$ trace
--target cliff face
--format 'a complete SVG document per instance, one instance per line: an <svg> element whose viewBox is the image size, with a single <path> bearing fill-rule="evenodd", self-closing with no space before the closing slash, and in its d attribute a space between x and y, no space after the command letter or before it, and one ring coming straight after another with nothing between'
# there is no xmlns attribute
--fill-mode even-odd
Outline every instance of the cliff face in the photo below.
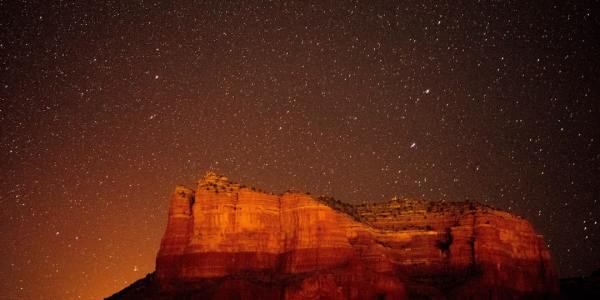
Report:
<svg viewBox="0 0 600 300"><path fill-rule="evenodd" d="M542 298L555 296L558 291L556 273L542 237L536 234L531 225L525 220L501 211L471 204L434 205L417 201L397 200L378 205L342 206L349 214L336 209L341 204L327 199L315 199L302 193L288 193L278 196L255 191L230 182L224 177L209 173L199 183L195 191L178 186L171 197L168 223L157 258L154 278L163 295L189 293L207 298L224 299L236 298L247 299L404 299L416 298L453 299L502 299L518 297Z"/></svg>

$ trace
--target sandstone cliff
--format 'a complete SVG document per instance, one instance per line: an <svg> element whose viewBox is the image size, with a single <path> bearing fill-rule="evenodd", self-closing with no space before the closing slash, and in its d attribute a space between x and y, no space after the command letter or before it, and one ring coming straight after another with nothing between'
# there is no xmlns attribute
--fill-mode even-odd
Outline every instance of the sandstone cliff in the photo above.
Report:
<svg viewBox="0 0 600 300"><path fill-rule="evenodd" d="M353 206L324 197L316 199L306 194L291 192L280 195L267 194L243 187L213 173L209 173L198 182L196 191L178 185L171 197L167 228L158 253L153 281L162 300L171 297L222 299L481 299L552 298L558 294L557 275L543 240L526 220L498 210L470 203L434 204L415 200L395 199L387 203Z"/></svg>

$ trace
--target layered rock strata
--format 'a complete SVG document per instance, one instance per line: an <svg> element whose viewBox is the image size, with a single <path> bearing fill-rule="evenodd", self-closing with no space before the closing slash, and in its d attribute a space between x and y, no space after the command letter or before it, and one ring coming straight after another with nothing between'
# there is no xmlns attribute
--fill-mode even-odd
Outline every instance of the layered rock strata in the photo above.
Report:
<svg viewBox="0 0 600 300"><path fill-rule="evenodd" d="M225 177L209 173L199 181L196 191L178 185L171 197L168 223L156 261L155 279L161 291L167 294L187 293L215 299L352 299L462 299L551 298L558 293L556 273L543 239L526 220L502 211L470 203L432 204L419 201L396 199L384 204L351 206L325 198L316 199L306 194L292 192L276 195L256 191L231 182Z"/></svg>

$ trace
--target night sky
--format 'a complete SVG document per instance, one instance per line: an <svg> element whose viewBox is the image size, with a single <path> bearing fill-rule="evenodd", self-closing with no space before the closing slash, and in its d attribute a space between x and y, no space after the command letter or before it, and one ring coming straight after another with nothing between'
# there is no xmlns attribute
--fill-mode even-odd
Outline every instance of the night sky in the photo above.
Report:
<svg viewBox="0 0 600 300"><path fill-rule="evenodd" d="M168 198L177 183L195 187L195 181L211 168L240 183L279 193L292 188L355 203L386 201L395 195L417 197L433 201L475 200L523 216L545 237L562 277L588 274L600 266L600 55L598 1L508 1L476 3L472 1L409 1L402 3L308 2L238 3L175 1L130 1L112 1L92 6L66 1L38 4L25 1L0 1L0 290L2 299L97 299L112 294L154 269L154 260L167 220Z"/></svg>

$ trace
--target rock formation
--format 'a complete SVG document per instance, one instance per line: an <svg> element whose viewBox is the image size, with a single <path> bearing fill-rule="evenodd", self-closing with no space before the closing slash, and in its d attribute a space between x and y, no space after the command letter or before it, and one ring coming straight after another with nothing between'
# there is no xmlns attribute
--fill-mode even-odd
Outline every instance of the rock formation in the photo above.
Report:
<svg viewBox="0 0 600 300"><path fill-rule="evenodd" d="M227 178L209 172L198 184L196 191L181 186L177 186L171 197L167 228L156 259L156 270L150 280L156 299L188 298L219 299L481 299L552 298L558 294L557 275L543 239L526 220L508 213L472 203L430 203L407 199L395 199L388 203L353 206L326 197L314 198L306 194L294 192L274 195L256 191L231 182ZM131 299L139 289L115 295L115 299Z"/></svg>

